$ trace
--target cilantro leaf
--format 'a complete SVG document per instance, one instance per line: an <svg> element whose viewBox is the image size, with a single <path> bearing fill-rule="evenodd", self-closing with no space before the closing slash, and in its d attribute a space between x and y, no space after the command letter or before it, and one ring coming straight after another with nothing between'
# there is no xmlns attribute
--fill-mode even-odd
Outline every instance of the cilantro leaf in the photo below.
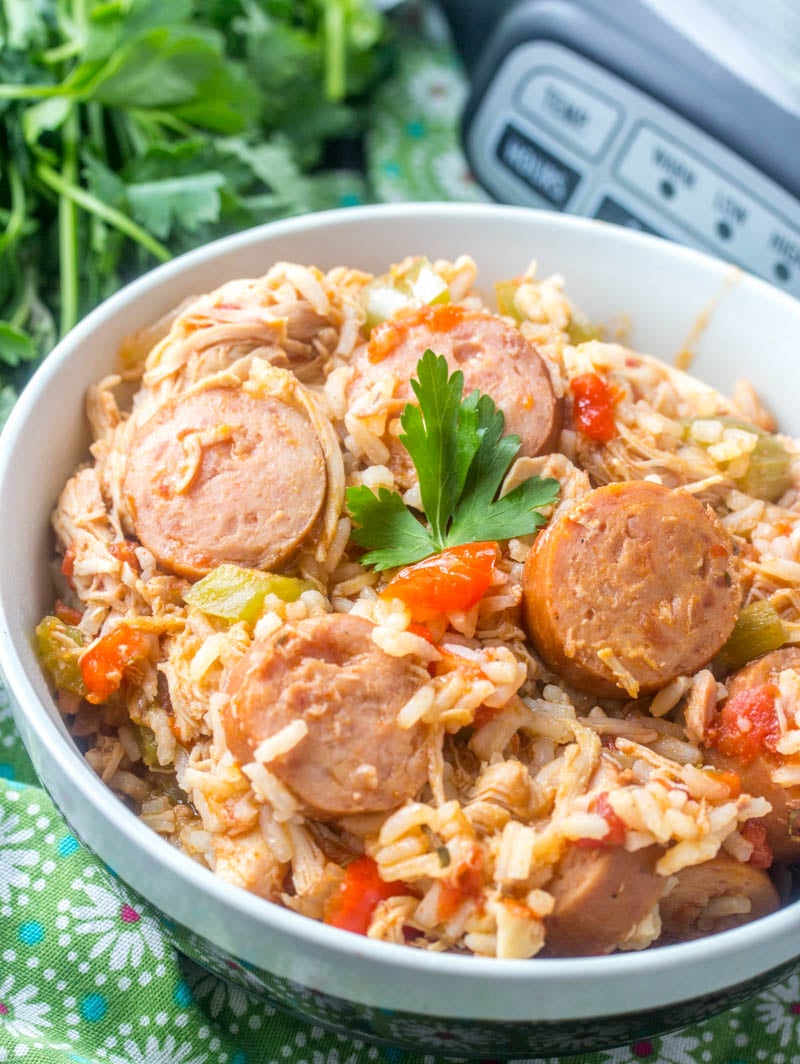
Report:
<svg viewBox="0 0 800 1064"><path fill-rule="evenodd" d="M347 502L351 515L358 526L353 532L352 537L357 544L373 548L361 559L367 564L371 564L380 570L420 560L435 552L436 548L427 529L412 514L398 493L380 487L377 495L366 485L347 489Z"/></svg>
<svg viewBox="0 0 800 1064"><path fill-rule="evenodd" d="M226 183L222 173L211 171L183 176L130 184L127 189L128 199L133 217L159 238L168 237L178 219L184 229L190 232L195 231L204 223L217 221L220 214L220 188Z"/></svg>
<svg viewBox="0 0 800 1064"><path fill-rule="evenodd" d="M406 404L401 416L402 433L399 438L410 454L418 474L420 493L429 528L421 524L397 493L382 487L376 495L365 486L347 488L347 504L356 526L352 537L357 544L371 549L362 560L380 569L410 564L450 546L486 540L504 540L534 532L546 521L538 509L554 503L559 491L558 480L533 476L498 498L504 479L520 448L519 436L503 434L504 416L489 396L473 392L463 399L463 375L459 370L449 375L446 359L427 350L417 365L417 378L410 383L420 405Z"/></svg>
<svg viewBox="0 0 800 1064"><path fill-rule="evenodd" d="M16 367L25 362L33 362L38 356L37 347L29 335L8 322L0 321L0 362L11 367Z"/></svg>
<svg viewBox="0 0 800 1064"><path fill-rule="evenodd" d="M83 314L155 261L272 219L339 205L352 193L359 201L371 197L361 174L319 168L333 137L362 135L373 118L371 91L396 58L397 42L373 0L0 0L0 323L0 417L57 338Z"/></svg>

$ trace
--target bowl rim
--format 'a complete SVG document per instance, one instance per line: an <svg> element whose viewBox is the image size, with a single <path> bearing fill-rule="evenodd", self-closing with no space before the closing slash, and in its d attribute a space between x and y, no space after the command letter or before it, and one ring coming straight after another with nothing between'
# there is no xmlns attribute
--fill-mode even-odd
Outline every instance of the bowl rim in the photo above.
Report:
<svg viewBox="0 0 800 1064"><path fill-rule="evenodd" d="M744 970L744 977L760 974L796 956L800 950L790 943L800 930L800 904L794 903L740 928L691 942L602 957L510 960L428 952L350 934L266 901L218 878L150 830L109 791L52 720L34 688L14 644L4 603L0 596L0 665L12 702L24 716L50 772L58 772L106 826L120 832L126 845L146 859L145 874L126 871L122 878L147 899L148 885L161 875L211 900L227 921L244 916L249 926L287 937L335 965L349 959L376 973L385 968L400 970L431 985L430 976L456 987L444 1011L432 998L427 1010L431 1015L474 1016L475 996L470 999L469 1011L458 1003L458 986L495 984L498 991L486 1017L507 1020L525 1018L519 998L504 999L504 989L547 982L561 995L588 981L599 986L610 980L631 985L699 966L707 974L716 966L718 978L705 982L703 992L722 990L743 980L742 969L726 962L749 955L759 958L755 969ZM509 224L538 225L598 234L616 246L645 245L653 255L697 266L721 279L735 268L700 251L667 242L653 236L585 218L492 204L403 203L344 208L272 222L217 240L160 265L118 291L90 313L60 341L33 376L16 403L0 436L0 497L5 498L4 490L28 420L35 412L39 398L88 336L129 302L180 276L184 271L238 249L308 230L369 225L383 218L434 220L443 217L469 222L483 216ZM800 302L757 277L742 272L741 283L754 287L762 299L784 303L800 323ZM191 904L165 906L163 899L157 906L197 935L215 941L207 926L198 926ZM385 985L374 987L373 1006L392 1007ZM631 1011L620 1005L612 1010L599 1004L583 1014L612 1015ZM240 955L252 965L265 963L255 946ZM677 1002L696 996L697 990L671 992L668 1000ZM775 951L768 957L763 947L766 934ZM338 993L329 978L327 992ZM594 1007L584 994L584 1009Z"/></svg>

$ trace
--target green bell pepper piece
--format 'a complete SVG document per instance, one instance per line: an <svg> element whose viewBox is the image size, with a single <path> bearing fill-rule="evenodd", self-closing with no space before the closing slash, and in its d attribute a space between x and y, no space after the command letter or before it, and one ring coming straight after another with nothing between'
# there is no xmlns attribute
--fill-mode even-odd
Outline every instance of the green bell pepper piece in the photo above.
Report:
<svg viewBox="0 0 800 1064"><path fill-rule="evenodd" d="M266 597L272 593L286 602L296 601L304 591L312 587L308 582L299 579L241 567L230 563L223 563L215 568L191 587L184 597L188 604L209 615L233 622L237 621L254 622L261 614Z"/></svg>

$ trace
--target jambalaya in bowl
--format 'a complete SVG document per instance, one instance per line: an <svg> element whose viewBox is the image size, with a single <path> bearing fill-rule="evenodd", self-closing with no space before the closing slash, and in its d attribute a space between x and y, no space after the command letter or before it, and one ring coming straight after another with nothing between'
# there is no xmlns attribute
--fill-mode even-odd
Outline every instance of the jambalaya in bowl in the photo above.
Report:
<svg viewBox="0 0 800 1064"><path fill-rule="evenodd" d="M124 341L118 373L95 382L87 397L92 457L69 477L55 508L57 598L37 629L38 649L71 732L94 771L148 826L223 879L308 917L413 949L514 959L595 955L657 947L724 931L773 912L788 899L789 872L800 847L800 450L743 382L731 397L597 329L569 299L560 276L538 276L535 265L481 292L479 258L428 259L424 249L377 274L279 261L261 278L229 281Z"/></svg>

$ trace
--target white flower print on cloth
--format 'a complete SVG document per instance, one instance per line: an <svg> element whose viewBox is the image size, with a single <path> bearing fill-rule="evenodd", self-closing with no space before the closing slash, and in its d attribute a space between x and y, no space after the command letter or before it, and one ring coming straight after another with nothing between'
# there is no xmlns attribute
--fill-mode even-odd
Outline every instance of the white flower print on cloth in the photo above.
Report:
<svg viewBox="0 0 800 1064"><path fill-rule="evenodd" d="M186 958L187 982L192 986L191 971L200 969L204 975L210 972L260 999L260 1006L266 1015L274 1015L274 1010L263 1001L263 995L273 993L274 980L267 976L263 978L259 975L258 970L232 959L228 954L214 946L207 940L184 928L173 927L165 929L173 946Z"/></svg>
<svg viewBox="0 0 800 1064"><path fill-rule="evenodd" d="M34 828L20 828L20 816L0 805L0 901L7 902L11 899L11 888L22 890L30 886L30 878L25 869L31 868L39 862L40 856L38 850L23 848L19 845L28 842L34 837Z"/></svg>
<svg viewBox="0 0 800 1064"><path fill-rule="evenodd" d="M455 200L466 199L475 200L488 198L477 183L471 172L463 154L458 146L454 146L449 149L445 148L437 153L429 162L438 185L444 190L448 197Z"/></svg>
<svg viewBox="0 0 800 1064"><path fill-rule="evenodd" d="M494 1046L494 1039L491 1033L477 1028L463 1027L432 1029L426 1021L421 1021L412 1016L392 1015L388 1011L385 1015L385 1023L380 1032L380 1036L388 1040L397 1040L400 1044L411 1042L433 1049L442 1049L449 1054L460 1053L472 1055L483 1053L491 1053Z"/></svg>
<svg viewBox="0 0 800 1064"><path fill-rule="evenodd" d="M72 931L78 936L93 935L97 937L89 953L89 959L95 960L107 953L109 970L116 972L128 967L138 968L148 951L157 960L162 960L166 951L161 929L155 919L140 910L138 902L126 893L115 880L107 878L104 884L76 880L73 887L84 892L91 904L72 906L71 913L73 922Z"/></svg>
<svg viewBox="0 0 800 1064"><path fill-rule="evenodd" d="M131 1039L126 1040L123 1046L126 1056L110 1053L107 1059L113 1064L205 1064L209 1056L207 1052L189 1057L195 1047L188 1041L178 1045L173 1035L168 1035L161 1045L156 1035L149 1035L144 1043L138 1043Z"/></svg>
<svg viewBox="0 0 800 1064"><path fill-rule="evenodd" d="M184 971L186 980L191 990L193 999L204 1007L204 1008L213 1019L217 1019L226 1007L237 1018L243 1016L253 1000L240 988L213 974L194 965L186 964Z"/></svg>
<svg viewBox="0 0 800 1064"><path fill-rule="evenodd" d="M455 123L467 94L467 86L464 76L456 69L428 56L422 56L416 63L408 64L406 86L409 99L416 107L417 111L428 118L447 123Z"/></svg>
<svg viewBox="0 0 800 1064"><path fill-rule="evenodd" d="M37 1000L38 992L36 985L28 984L15 990L15 977L11 974L4 977L0 976L0 1034L7 1033L12 1039L33 1039L42 1037L46 1029L53 1026L46 1017L52 1007L48 1004Z"/></svg>
<svg viewBox="0 0 800 1064"><path fill-rule="evenodd" d="M320 1050L313 1049L309 1056L301 1056L296 1059L295 1064L358 1064L359 1060L359 1052L352 1052L343 1056L335 1047L330 1049Z"/></svg>
<svg viewBox="0 0 800 1064"><path fill-rule="evenodd" d="M692 1035L675 1034L668 1039L643 1039L635 1043L599 1054L602 1064L700 1064L701 1058L702 1043L700 1039Z"/></svg>
<svg viewBox="0 0 800 1064"><path fill-rule="evenodd" d="M756 1013L766 1032L771 1035L778 1037L781 1048L787 1047L792 1041L800 1042L800 1028L797 1021L800 1016L800 976L794 976L762 993L756 1004Z"/></svg>

